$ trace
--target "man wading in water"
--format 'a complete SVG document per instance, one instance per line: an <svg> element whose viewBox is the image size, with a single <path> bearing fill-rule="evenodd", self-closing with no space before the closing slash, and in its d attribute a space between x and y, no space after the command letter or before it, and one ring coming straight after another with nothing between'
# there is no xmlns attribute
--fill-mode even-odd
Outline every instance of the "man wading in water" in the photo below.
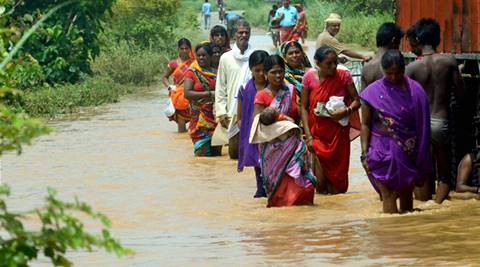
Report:
<svg viewBox="0 0 480 267"><path fill-rule="evenodd" d="M239 129L237 125L237 120L236 115L238 102L237 98L239 87L251 79L251 72L249 68L248 60L254 49L249 43L250 33L250 26L247 21L240 19L235 26L235 37L236 42L233 46L231 50L223 54L220 59L216 84L215 103L216 118L223 128L228 128L229 150L229 155L231 159L237 159L238 155Z"/></svg>
<svg viewBox="0 0 480 267"><path fill-rule="evenodd" d="M381 65L381 61L382 57L388 50L392 49L399 50L400 42L404 35L403 31L401 30L399 26L394 23L389 22L381 25L377 31L376 40L376 44L378 48L378 52L375 57L364 66L362 70L361 87L362 92L367 86L375 81L380 79L384 76Z"/></svg>
<svg viewBox="0 0 480 267"><path fill-rule="evenodd" d="M450 163L451 156L450 153L451 140L449 140L450 129L448 120L450 103L450 97L452 89L457 98L463 93L463 84L459 70L457 66L455 57L451 55L437 54L436 49L440 42L440 26L434 19L421 19L412 27L416 28L417 40L421 48L422 53L415 62L408 65L406 69L406 74L413 79L419 82L428 94L431 116L431 140L436 169L436 175L439 181L436 194L436 203L442 203L448 196L452 181ZM417 199L424 201L431 199L432 195L430 188L430 183L426 182L422 187L416 189L416 195Z"/></svg>

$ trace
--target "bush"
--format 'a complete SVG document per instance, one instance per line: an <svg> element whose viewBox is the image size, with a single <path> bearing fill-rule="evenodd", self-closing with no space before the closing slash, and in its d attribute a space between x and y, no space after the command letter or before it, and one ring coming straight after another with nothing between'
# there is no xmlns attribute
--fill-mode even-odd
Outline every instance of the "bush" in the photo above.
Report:
<svg viewBox="0 0 480 267"><path fill-rule="evenodd" d="M119 45L100 55L93 63L93 70L95 75L104 76L108 76L112 78L114 82L122 84L150 85L155 81L155 77L159 75L166 65L167 58L165 55L155 52L150 49L136 49L131 47L123 40Z"/></svg>
<svg viewBox="0 0 480 267"><path fill-rule="evenodd" d="M105 76L99 76L95 77L88 77L83 82L76 84L59 85L53 86L48 86L31 91L27 91L21 98L16 105L31 115L36 116L53 117L62 114L66 114L74 112L78 107L87 106L94 106L106 103L117 102L122 95L132 92L134 87L121 85L114 82L112 78Z"/></svg>

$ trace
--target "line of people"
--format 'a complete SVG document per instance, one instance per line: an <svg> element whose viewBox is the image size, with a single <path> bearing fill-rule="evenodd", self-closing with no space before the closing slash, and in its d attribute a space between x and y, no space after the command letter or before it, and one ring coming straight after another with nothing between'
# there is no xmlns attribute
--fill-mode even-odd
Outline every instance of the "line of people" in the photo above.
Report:
<svg viewBox="0 0 480 267"><path fill-rule="evenodd" d="M244 19L237 21L235 29L235 43L231 46L224 26L212 27L210 42L197 45L194 50L196 60L187 68L179 66L192 59L185 41L179 43L178 68L170 63L164 81L174 72L175 92L183 85L185 101L189 101L189 109L178 109L173 118L180 124L186 113L190 112L189 134L192 139L196 156L221 156L222 145L228 142L228 153L231 159L238 159L238 172L252 166L255 170L257 188L254 197L267 197L267 207L313 204L315 191L322 194L347 193L351 141L361 135L361 161L369 179L383 202L383 211L389 213L413 210L413 190L417 199L426 200L432 198L434 177L440 177L435 199L440 203L447 197L451 184L448 166L444 161L449 159L447 125L449 91L462 92L461 77L453 57L435 53L440 37L439 24L429 19L420 20L406 34L419 58L407 66L402 54L398 49L404 34L395 23L384 23L377 32L378 54L363 68L361 94L358 93L349 71L337 68L338 56L335 46L323 45L316 49L313 68L298 41L283 42L278 55L269 55L266 51L255 50L250 42L250 25ZM400 210L396 205L400 197ZM362 122L358 112L361 107Z"/></svg>

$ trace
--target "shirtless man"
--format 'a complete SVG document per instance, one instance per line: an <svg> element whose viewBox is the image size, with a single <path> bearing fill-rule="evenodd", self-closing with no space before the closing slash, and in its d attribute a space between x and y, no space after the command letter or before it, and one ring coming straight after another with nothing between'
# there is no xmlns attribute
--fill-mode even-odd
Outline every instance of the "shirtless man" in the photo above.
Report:
<svg viewBox="0 0 480 267"><path fill-rule="evenodd" d="M463 94L463 82L457 66L455 57L451 55L436 53L436 49L440 42L440 26L434 19L421 19L415 24L417 37L416 38L421 48L421 55L413 62L406 67L406 75L419 82L425 90L429 98L431 118L431 134L432 150L435 160L438 183L435 202L442 203L448 196L452 182L450 163L450 154L449 125L448 119L450 102L450 97L452 89L457 98ZM430 185L427 181L422 187L416 189L416 198L425 201L431 199L432 195Z"/></svg>
<svg viewBox="0 0 480 267"><path fill-rule="evenodd" d="M457 178L456 189L455 191L459 193L464 192L469 192L479 194L480 184L480 169L475 167L473 163L475 156L474 154L467 154L462 160L459 165L458 169ZM476 156L480 158L480 154Z"/></svg>
<svg viewBox="0 0 480 267"><path fill-rule="evenodd" d="M361 83L361 92L365 88L370 84L379 79L383 78L383 73L381 65L381 59L385 52L391 49L399 49L401 39L403 38L404 34L400 27L394 23L388 22L382 24L379 28L377 32L376 39L376 44L378 48L378 52L372 60L365 64L362 70Z"/></svg>

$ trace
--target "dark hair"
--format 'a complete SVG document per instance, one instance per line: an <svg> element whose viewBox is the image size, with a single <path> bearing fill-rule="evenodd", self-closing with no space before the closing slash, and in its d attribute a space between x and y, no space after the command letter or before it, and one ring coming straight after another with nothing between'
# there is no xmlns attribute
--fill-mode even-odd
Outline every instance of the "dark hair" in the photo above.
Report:
<svg viewBox="0 0 480 267"><path fill-rule="evenodd" d="M334 53L336 54L335 50L331 47L326 45L324 45L317 49L314 55L314 59L319 62L322 62L329 54Z"/></svg>
<svg viewBox="0 0 480 267"><path fill-rule="evenodd" d="M263 50L256 50L250 55L249 60L249 68L251 68L257 65L264 64L265 59L270 55L265 51Z"/></svg>
<svg viewBox="0 0 480 267"><path fill-rule="evenodd" d="M272 7L272 9L276 9L274 10L278 9L278 6L275 4L273 4Z"/></svg>
<svg viewBox="0 0 480 267"><path fill-rule="evenodd" d="M197 51L203 48L207 53L208 54L211 56L213 55L213 52L211 44L207 42L203 43L201 43L196 46L195 49L195 53L199 52Z"/></svg>
<svg viewBox="0 0 480 267"><path fill-rule="evenodd" d="M418 26L419 25L415 24L413 25L408 29L406 33L406 37L409 39L417 39L418 35Z"/></svg>
<svg viewBox="0 0 480 267"><path fill-rule="evenodd" d="M213 50L216 48L220 49L220 51L222 51L222 47L214 42L210 42L209 45L210 46L212 50L212 54L213 54Z"/></svg>
<svg viewBox="0 0 480 267"><path fill-rule="evenodd" d="M428 18L429 19L423 19L419 20L416 24L418 24L418 32L417 34L419 43L422 45L430 45L434 47L435 49L440 43L440 37L441 33L440 26L436 20Z"/></svg>
<svg viewBox="0 0 480 267"><path fill-rule="evenodd" d="M284 50L284 55L282 56L285 56L290 48L293 46L297 47L301 51L303 52L303 49L300 43L295 41L291 41L293 42L288 42L285 46L283 52Z"/></svg>
<svg viewBox="0 0 480 267"><path fill-rule="evenodd" d="M388 23L383 23L379 28L377 32L376 39L376 43L377 47L384 47L389 45L393 43L397 43L399 44L404 35L404 33L399 26L394 23L390 22L386 22Z"/></svg>
<svg viewBox="0 0 480 267"><path fill-rule="evenodd" d="M177 47L179 48L183 45L187 45L191 50L192 46L190 40L186 38L182 38L180 39L179 39L177 43Z"/></svg>
<svg viewBox="0 0 480 267"><path fill-rule="evenodd" d="M225 36L228 36L225 27L224 27L220 25L216 25L211 29L210 33L210 37L211 35L212 37L218 34L221 34Z"/></svg>
<svg viewBox="0 0 480 267"><path fill-rule="evenodd" d="M405 68L405 63L404 58L402 54L399 50L391 49L390 49L382 56L381 63L383 69L387 69L395 65L398 66L403 69Z"/></svg>
<svg viewBox="0 0 480 267"><path fill-rule="evenodd" d="M277 117L278 115L278 111L275 109L271 107L267 107L260 113L259 120L262 124L266 125L270 125L276 122Z"/></svg>
<svg viewBox="0 0 480 267"><path fill-rule="evenodd" d="M264 61L264 68L266 72L267 72L273 68L273 66L278 65L285 69L285 63L282 57L278 55L269 55Z"/></svg>

